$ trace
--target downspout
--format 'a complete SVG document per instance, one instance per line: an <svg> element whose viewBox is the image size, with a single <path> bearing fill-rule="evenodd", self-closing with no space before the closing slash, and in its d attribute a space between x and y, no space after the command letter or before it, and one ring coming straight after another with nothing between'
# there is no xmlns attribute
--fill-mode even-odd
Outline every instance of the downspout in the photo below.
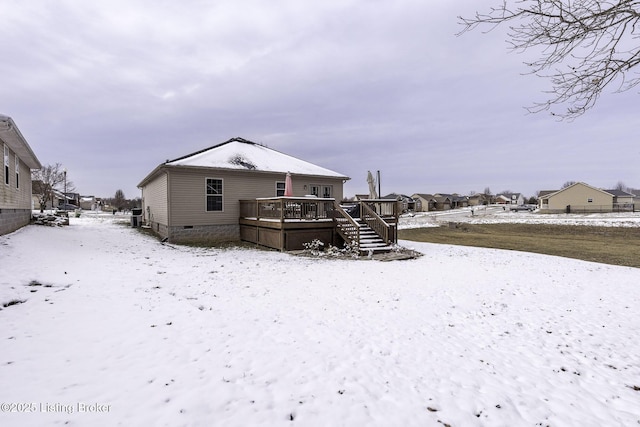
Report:
<svg viewBox="0 0 640 427"><path fill-rule="evenodd" d="M171 190L170 175L169 170L166 169L165 171L167 186L167 191L166 195L167 199L166 201L167 205L167 237L171 242L171 225L172 221L171 216L171 204L170 202L171 198L170 196Z"/></svg>

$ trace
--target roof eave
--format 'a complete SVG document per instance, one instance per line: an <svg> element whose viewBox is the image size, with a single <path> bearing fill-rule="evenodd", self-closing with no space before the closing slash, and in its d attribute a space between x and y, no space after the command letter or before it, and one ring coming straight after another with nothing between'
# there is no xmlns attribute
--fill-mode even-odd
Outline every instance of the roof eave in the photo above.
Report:
<svg viewBox="0 0 640 427"><path fill-rule="evenodd" d="M5 143L17 154L21 161L25 163L31 170L41 169L42 165L11 117L0 115L0 139Z"/></svg>
<svg viewBox="0 0 640 427"><path fill-rule="evenodd" d="M185 165L173 165L164 163L159 165L142 180L137 186L139 189L143 187L155 178L160 172L163 169L203 171L215 171L248 173L265 174L285 174L285 172L243 169L214 167L201 166ZM302 176L311 178L332 179L346 181L351 179L350 177L344 176L323 175L313 174L291 173L292 176Z"/></svg>

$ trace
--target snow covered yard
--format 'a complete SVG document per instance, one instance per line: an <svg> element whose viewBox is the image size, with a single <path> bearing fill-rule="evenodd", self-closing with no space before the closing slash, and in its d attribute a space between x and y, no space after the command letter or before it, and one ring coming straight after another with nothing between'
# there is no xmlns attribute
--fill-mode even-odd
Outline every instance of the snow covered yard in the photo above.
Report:
<svg viewBox="0 0 640 427"><path fill-rule="evenodd" d="M640 270L519 252L403 242L425 254L416 260L391 262L315 259L269 251L245 249L209 249L165 245L126 226L114 224L114 217L85 214L64 228L30 226L0 239L0 426L68 425L73 426L197 426L298 425L499 426L534 425L627 426L640 424L640 320Z"/></svg>

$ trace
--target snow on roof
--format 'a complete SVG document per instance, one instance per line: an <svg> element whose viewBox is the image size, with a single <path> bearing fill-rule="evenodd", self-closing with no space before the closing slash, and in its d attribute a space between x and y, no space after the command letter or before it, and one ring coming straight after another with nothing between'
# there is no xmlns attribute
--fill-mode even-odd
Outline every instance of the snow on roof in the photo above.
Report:
<svg viewBox="0 0 640 427"><path fill-rule="evenodd" d="M348 178L342 174L313 164L285 154L256 143L239 138L233 138L226 142L186 156L166 162L165 165L178 166L209 167L214 168L249 170L298 174Z"/></svg>

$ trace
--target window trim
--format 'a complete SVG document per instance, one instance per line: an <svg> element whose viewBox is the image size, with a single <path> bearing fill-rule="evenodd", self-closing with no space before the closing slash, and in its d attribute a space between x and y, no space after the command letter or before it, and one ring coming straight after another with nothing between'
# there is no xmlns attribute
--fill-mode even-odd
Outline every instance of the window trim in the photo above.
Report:
<svg viewBox="0 0 640 427"><path fill-rule="evenodd" d="M224 179L216 177L205 177L205 204L204 208L206 213L220 212L224 212ZM209 185L208 180L213 180L220 181L221 187L221 194L209 194L208 191ZM221 209L219 210L208 210L208 203L209 197L220 197Z"/></svg>
<svg viewBox="0 0 640 427"><path fill-rule="evenodd" d="M283 197L285 193L286 188L286 184L285 181L276 181L275 184L275 197ZM279 185L281 185L281 188L278 188ZM278 193L281 192L281 194Z"/></svg>
<svg viewBox="0 0 640 427"><path fill-rule="evenodd" d="M19 177L20 161L18 155L14 153L15 159L15 168L16 186L17 191L19 188Z"/></svg>

